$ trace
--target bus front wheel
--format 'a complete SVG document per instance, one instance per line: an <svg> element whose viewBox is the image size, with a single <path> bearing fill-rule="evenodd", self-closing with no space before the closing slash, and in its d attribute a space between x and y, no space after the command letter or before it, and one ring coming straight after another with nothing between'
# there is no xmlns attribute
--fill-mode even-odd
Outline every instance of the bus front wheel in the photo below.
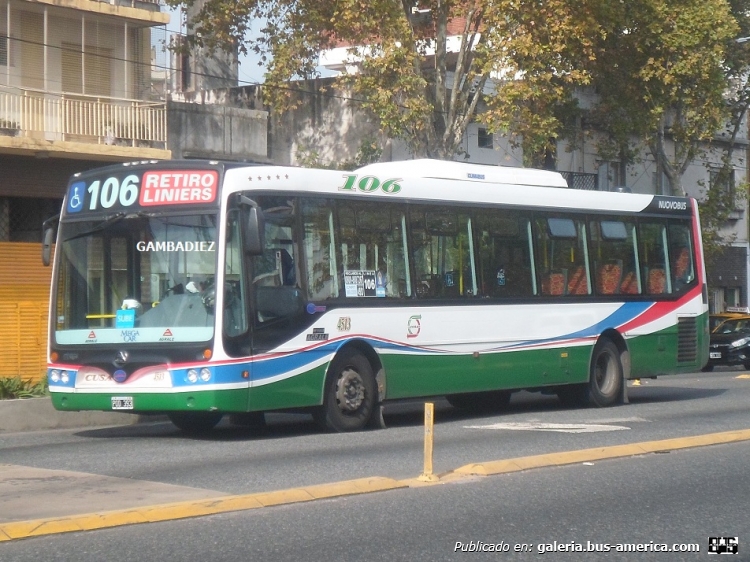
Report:
<svg viewBox="0 0 750 562"><path fill-rule="evenodd" d="M223 415L219 412L172 412L167 415L172 423L183 432L191 434L198 434L207 432L214 428L219 422Z"/></svg>
<svg viewBox="0 0 750 562"><path fill-rule="evenodd" d="M621 363L619 350L613 342L607 339L602 339L595 345L592 357L588 393L589 403L594 406L603 407L615 404L621 396L623 381L623 368Z"/></svg>
<svg viewBox="0 0 750 562"><path fill-rule="evenodd" d="M337 432L355 431L364 428L368 423L376 405L376 393L377 389L372 367L367 359L360 353L353 349L347 349L337 355L331 364L325 383L323 405L314 412L315 421L324 428Z"/></svg>

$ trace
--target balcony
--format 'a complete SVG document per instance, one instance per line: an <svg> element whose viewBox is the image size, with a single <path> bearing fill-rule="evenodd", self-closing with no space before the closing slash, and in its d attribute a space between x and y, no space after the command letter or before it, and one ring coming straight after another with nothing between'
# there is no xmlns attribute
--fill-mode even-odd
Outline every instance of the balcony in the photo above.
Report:
<svg viewBox="0 0 750 562"><path fill-rule="evenodd" d="M167 149L166 103L140 100L111 98L76 94L55 94L38 90L0 86L0 151L8 153L57 153L61 156L107 160L117 160L131 158L170 158L170 153Z"/></svg>
<svg viewBox="0 0 750 562"><path fill-rule="evenodd" d="M598 175L593 173L572 172L566 171L561 171L559 172L567 182L569 187L574 189L591 190L598 190Z"/></svg>

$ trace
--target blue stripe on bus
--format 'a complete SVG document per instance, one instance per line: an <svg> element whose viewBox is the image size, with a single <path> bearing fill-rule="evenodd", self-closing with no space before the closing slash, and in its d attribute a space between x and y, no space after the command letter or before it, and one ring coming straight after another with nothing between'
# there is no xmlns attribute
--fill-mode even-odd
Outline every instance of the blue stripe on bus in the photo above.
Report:
<svg viewBox="0 0 750 562"><path fill-rule="evenodd" d="M213 367L214 375L211 384L235 382L242 380L241 375L242 370L249 370L251 381L260 381L295 371L304 371L313 363L336 352L339 348L353 338L341 338L307 350L303 353L292 352L257 360ZM591 338L596 337L608 328L616 328L636 318L652 306L654 302L631 302L623 304L607 317L584 329L550 338L520 342L496 349L505 350L516 349L559 341ZM440 354L446 351L372 338L360 337L355 339L363 340L379 351L386 350L397 350L401 352L425 354ZM174 371L173 386L191 386L195 384L184 381L185 370Z"/></svg>

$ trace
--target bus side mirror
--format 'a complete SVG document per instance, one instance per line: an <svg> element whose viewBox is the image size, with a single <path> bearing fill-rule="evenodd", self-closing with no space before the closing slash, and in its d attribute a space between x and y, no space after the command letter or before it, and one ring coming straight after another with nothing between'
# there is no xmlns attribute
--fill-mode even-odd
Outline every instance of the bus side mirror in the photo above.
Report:
<svg viewBox="0 0 750 562"><path fill-rule="evenodd" d="M265 223L262 211L256 206L243 206L242 215L242 223L243 245L245 253L249 255L259 255L263 254L265 247Z"/></svg>
<svg viewBox="0 0 750 562"><path fill-rule="evenodd" d="M49 266L51 261L51 250L54 240L58 215L44 222L43 226L42 249L42 262L44 266Z"/></svg>

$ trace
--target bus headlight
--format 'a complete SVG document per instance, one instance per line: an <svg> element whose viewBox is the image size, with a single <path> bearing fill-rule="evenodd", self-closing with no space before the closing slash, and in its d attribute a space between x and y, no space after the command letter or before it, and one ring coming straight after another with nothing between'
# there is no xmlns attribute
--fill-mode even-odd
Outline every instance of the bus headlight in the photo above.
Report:
<svg viewBox="0 0 750 562"><path fill-rule="evenodd" d="M198 379L199 375L197 370L195 369L189 369L187 373L187 378L189 382L194 383L198 381Z"/></svg>
<svg viewBox="0 0 750 562"><path fill-rule="evenodd" d="M60 378L61 382L67 384L69 381L69 375L67 371L62 371L60 375Z"/></svg>
<svg viewBox="0 0 750 562"><path fill-rule="evenodd" d="M211 372L209 368L203 367L200 372L200 377L202 381L207 382L211 379Z"/></svg>
<svg viewBox="0 0 750 562"><path fill-rule="evenodd" d="M51 371L50 376L50 381L56 383L60 381L60 371L59 371L55 369Z"/></svg>

